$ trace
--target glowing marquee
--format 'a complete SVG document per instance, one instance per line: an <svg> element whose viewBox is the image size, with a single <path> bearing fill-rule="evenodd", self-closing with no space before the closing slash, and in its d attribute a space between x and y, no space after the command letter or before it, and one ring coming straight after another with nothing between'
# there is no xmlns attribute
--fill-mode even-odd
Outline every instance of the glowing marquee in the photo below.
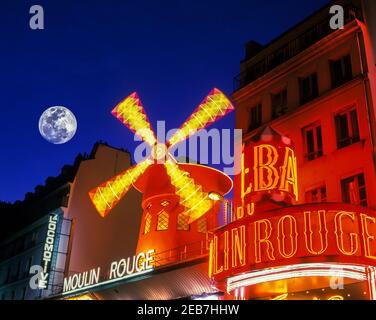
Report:
<svg viewBox="0 0 376 320"><path fill-rule="evenodd" d="M100 286L123 280L144 274L151 272L154 268L154 258L155 250L150 250L145 253L142 252L132 258L122 259L111 263L108 280L100 282L101 277L100 274L101 270L99 267L80 273L72 275L64 279L63 291L63 295L72 294L84 290L88 290Z"/></svg>
<svg viewBox="0 0 376 320"><path fill-rule="evenodd" d="M290 139L275 132L269 126L259 134L256 141L247 142L243 143L241 158L241 174L236 179L236 184L238 188L236 191L235 201L237 218L239 219L246 215L253 215L256 203L269 201L282 202L289 204L295 203L298 198L297 162L292 143Z"/></svg>
<svg viewBox="0 0 376 320"><path fill-rule="evenodd" d="M210 259L209 274L219 279L232 274L238 274L246 271L302 262L308 262L331 261L376 266L376 220L375 213L368 209L344 204L312 204L280 209L277 214L267 212L239 220L217 231L210 244Z"/></svg>

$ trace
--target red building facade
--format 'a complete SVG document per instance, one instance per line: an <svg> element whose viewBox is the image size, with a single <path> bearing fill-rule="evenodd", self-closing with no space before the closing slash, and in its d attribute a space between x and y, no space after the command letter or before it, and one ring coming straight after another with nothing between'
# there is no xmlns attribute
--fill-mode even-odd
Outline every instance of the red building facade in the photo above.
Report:
<svg viewBox="0 0 376 320"><path fill-rule="evenodd" d="M237 79L239 88L233 95L236 107L236 127L243 129L242 174L235 179L235 221L216 233L213 244L211 273L231 299L374 299L376 245L373 241L375 233L376 185L375 146L375 64L372 43L364 12L364 1L339 2L344 7L346 23L344 29L332 30L329 25L329 7L324 8L264 47L252 42L247 45L247 57L241 64L242 73ZM279 182L277 178L282 178L286 168L279 158L284 158L282 148L272 140L272 131L280 133L280 139L294 142L291 164L297 166L286 175L291 180ZM263 154L258 153L260 142L254 141L264 129ZM280 196L281 189L285 184L292 197ZM258 172L265 175L257 182ZM263 196L250 196L261 191ZM341 286L335 285L336 281L343 281ZM248 182L247 175L254 175Z"/></svg>

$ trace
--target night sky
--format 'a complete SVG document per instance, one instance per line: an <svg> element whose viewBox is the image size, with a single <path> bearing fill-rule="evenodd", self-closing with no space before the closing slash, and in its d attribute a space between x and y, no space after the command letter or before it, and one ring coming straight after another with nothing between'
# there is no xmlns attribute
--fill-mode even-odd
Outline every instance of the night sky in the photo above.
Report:
<svg viewBox="0 0 376 320"><path fill-rule="evenodd" d="M116 147L122 147L132 151L139 143L133 141L133 134L109 113L118 102L134 91L138 92L153 126L156 127L157 120L166 120L168 128L178 128L213 87L217 87L230 96L233 89L233 77L239 73L239 62L244 56L244 44L251 39L265 44L327 3L329 0L269 0L265 1L247 0L207 0L203 1L189 0L138 1L116 0L54 0L42 1L2 0L0 26L0 95L1 135L0 175L1 179L0 200L7 201L23 200L25 192L32 191L37 184L44 184L46 177L58 175L63 164L71 164L78 153L90 152L93 145L97 140L103 140ZM73 111L78 121L78 130L73 140L63 145L52 145L42 138L38 129L38 120L44 109L55 105L63 105ZM34 4L43 5L45 12L45 30L34 31L29 28L30 8ZM213 125L218 128L233 128L235 115L231 115Z"/></svg>

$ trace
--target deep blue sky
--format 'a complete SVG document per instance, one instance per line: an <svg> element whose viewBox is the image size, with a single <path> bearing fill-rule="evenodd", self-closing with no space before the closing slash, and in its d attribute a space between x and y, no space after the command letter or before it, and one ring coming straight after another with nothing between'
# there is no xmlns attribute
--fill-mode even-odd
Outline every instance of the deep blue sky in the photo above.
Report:
<svg viewBox="0 0 376 320"><path fill-rule="evenodd" d="M132 151L137 145L130 131L121 125L109 112L123 98L135 90L139 93L149 117L154 127L157 120L166 120L169 128L179 127L213 87L218 87L228 95L232 93L233 77L239 73L239 62L244 56L244 44L252 39L265 44L328 2L328 0L227 0L162 0L157 1L133 0L52 0L44 1L2 0L0 26L0 96L1 136L0 171L1 182L0 200L13 201L23 198L25 193L33 190L36 185L43 184L47 177L57 175L64 164L71 163L78 152L90 152L95 141L101 139L117 147L123 147ZM46 107L63 104L74 112L78 121L78 132L72 141L64 145L51 145L41 137L38 130L38 119ZM29 8L35 4L43 5L45 12L45 31L32 31L29 27ZM216 127L232 128L234 119L233 115L216 123Z"/></svg>

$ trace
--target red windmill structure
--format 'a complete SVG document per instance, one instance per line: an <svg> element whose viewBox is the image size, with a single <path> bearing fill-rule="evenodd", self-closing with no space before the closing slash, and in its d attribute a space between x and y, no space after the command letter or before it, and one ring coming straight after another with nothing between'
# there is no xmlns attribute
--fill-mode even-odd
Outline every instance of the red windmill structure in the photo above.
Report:
<svg viewBox="0 0 376 320"><path fill-rule="evenodd" d="M91 191L89 195L96 209L102 217L106 217L132 186L143 193L143 214L137 252L153 249L159 252L197 241L202 240L214 219L220 205L213 200L213 194L222 197L232 189L232 180L225 174L217 170L206 166L195 164L178 163L170 152L170 149L232 111L234 107L226 96L219 89L213 89L181 127L173 134L166 144L159 143L147 117L137 93L133 93L121 102L113 109L112 114L151 147L151 152L148 158L116 176Z"/></svg>

